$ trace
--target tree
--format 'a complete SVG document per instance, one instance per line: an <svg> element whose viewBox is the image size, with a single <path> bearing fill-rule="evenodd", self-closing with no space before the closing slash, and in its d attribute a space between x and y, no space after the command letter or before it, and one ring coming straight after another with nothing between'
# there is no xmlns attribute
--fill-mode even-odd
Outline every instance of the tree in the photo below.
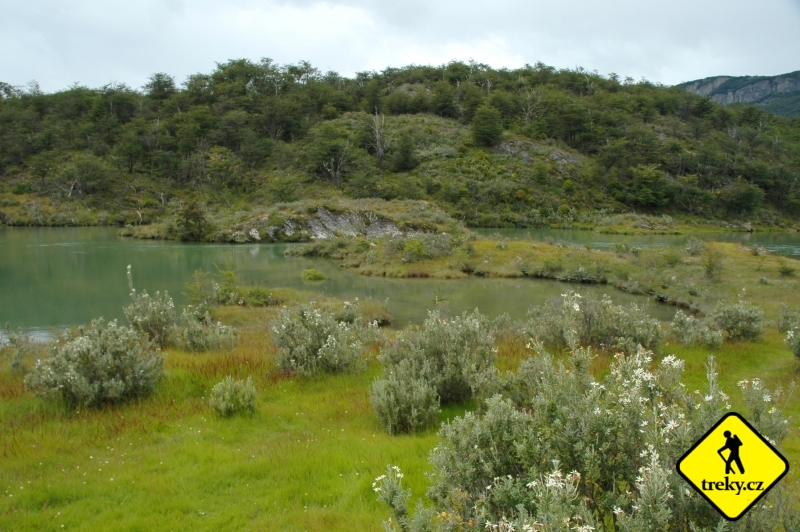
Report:
<svg viewBox="0 0 800 532"><path fill-rule="evenodd" d="M114 169L102 159L90 154L76 154L66 166L63 175L66 180L66 186L67 196L70 198L75 191L81 194L90 194L107 192L110 188L111 177L114 173Z"/></svg>
<svg viewBox="0 0 800 532"><path fill-rule="evenodd" d="M754 211L761 206L765 196L764 192L757 186L740 179L722 189L719 196L719 200L725 209L729 212L735 214L746 214Z"/></svg>
<svg viewBox="0 0 800 532"><path fill-rule="evenodd" d="M456 94L455 90L451 84L445 81L440 81L435 84L431 103L432 111L437 114L444 117L456 117L456 109L455 100Z"/></svg>
<svg viewBox="0 0 800 532"><path fill-rule="evenodd" d="M399 171L407 171L411 170L417 166L419 162L416 158L414 153L416 146L415 140L409 131L404 131L400 136L392 158L392 165L394 170Z"/></svg>
<svg viewBox="0 0 800 532"><path fill-rule="evenodd" d="M177 223L178 227L179 238L184 241L202 241L209 232L211 228L206 218L204 210L196 201L192 200L184 206L178 215Z"/></svg>
<svg viewBox="0 0 800 532"><path fill-rule="evenodd" d="M148 82L144 86L145 93L151 98L158 101L162 101L167 99L174 94L176 90L174 78L165 73L155 73L148 78Z"/></svg>
<svg viewBox="0 0 800 532"><path fill-rule="evenodd" d="M380 116L376 107L375 112L367 121L367 126L369 130L370 138L368 143L370 148L372 148L378 159L379 166L383 166L383 161L386 154L386 146L384 130L385 117L381 114Z"/></svg>
<svg viewBox="0 0 800 532"><path fill-rule="evenodd" d="M501 138L503 131L502 120L500 112L489 104L485 104L476 110L471 126L473 139L475 143L481 146L494 146Z"/></svg>

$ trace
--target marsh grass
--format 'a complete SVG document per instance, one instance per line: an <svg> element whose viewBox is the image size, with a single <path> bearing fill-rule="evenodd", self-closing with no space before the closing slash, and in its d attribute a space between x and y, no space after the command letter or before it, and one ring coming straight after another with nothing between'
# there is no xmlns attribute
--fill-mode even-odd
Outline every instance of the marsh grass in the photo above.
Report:
<svg viewBox="0 0 800 532"><path fill-rule="evenodd" d="M291 378L276 371L268 328L280 308L230 306L213 308L214 318L238 328L242 334L234 350L194 354L169 347L165 353L166 375L150 398L111 408L69 410L26 394L21 378L6 366L0 369L0 530L78 530L194 530L235 529L278 530L377 530L391 512L375 498L371 482L391 464L399 465L405 474L403 485L412 490L412 500L426 495L429 452L440 442L435 429L394 437L384 432L369 402L369 385L382 371L372 356L365 372L308 379ZM710 353L718 360L720 385L732 398L732 410L745 411L735 384L743 379L762 378L767 386L789 388L798 377L793 356L773 322L756 342L731 342L715 348L663 344L662 351L687 361L683 381L689 390L705 390L705 364ZM729 287L732 300L744 284L750 300L766 310L767 320L777 320L781 302L800 307L787 281L775 275L767 287L750 278L758 257L742 251L740 257L727 263L726 271L741 284ZM253 416L219 419L207 404L212 386L228 375L240 380L251 376L258 393L258 406ZM798 480L800 402L796 391L783 408L792 428L781 449L793 465L786 483ZM497 335L498 369L514 371L529 354L525 339L508 330ZM566 268L598 251L554 250L547 244L536 244L549 257L563 256ZM589 367L598 378L606 374L613 355L597 351ZM451 419L479 406L474 403L443 408L438 421ZM319 297L303 292L287 292L287 306ZM679 268L691 268L702 277L702 267L688 259ZM521 251L517 242L509 242L508 258ZM715 289L725 292L729 283L723 278ZM722 247L731 257L735 250Z"/></svg>
<svg viewBox="0 0 800 532"><path fill-rule="evenodd" d="M92 530L215 529L334 530L377 529L384 515L381 505L369 496L372 479L389 462L402 462L410 469L407 480L416 497L424 495L426 453L436 444L435 430L399 439L384 434L368 403L367 388L380 369L373 364L366 373L313 380L286 379L275 370L271 352L264 349L264 335L255 328L246 328L238 347L228 354L196 354L170 349L166 357L167 377L152 398L116 408L84 409L73 413L20 392L20 380L4 370L0 383L0 463L0 529L26 530L65 529ZM259 393L258 408L254 416L219 420L208 405L209 394L215 383L228 374L240 379L250 375Z"/></svg>
<svg viewBox="0 0 800 532"><path fill-rule="evenodd" d="M631 293L646 295L660 302L701 313L709 313L719 301L735 302L743 287L747 290L747 300L764 309L766 321L778 319L780 305L784 303L800 307L800 284L796 277L788 277L778 273L781 264L796 268L799 261L766 254L754 256L747 247L726 243L707 243L702 254L693 249L683 254L677 249L647 248L617 253L551 242L509 241L498 248L496 240L466 238L448 254L434 258L422 258L413 262L404 260L402 239L397 239L397 245L387 246L379 239L371 242L377 245L364 247L365 240L356 238L314 243L293 248L292 253L300 255L315 255L339 261L341 265L361 275L382 277L456 279L472 276L507 278L535 277L573 283L607 284L614 288Z"/></svg>

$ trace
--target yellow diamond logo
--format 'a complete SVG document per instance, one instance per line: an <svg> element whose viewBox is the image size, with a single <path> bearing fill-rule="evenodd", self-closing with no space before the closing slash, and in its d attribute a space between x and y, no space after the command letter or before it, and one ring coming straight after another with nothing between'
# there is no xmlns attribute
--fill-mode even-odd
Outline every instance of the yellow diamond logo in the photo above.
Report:
<svg viewBox="0 0 800 532"><path fill-rule="evenodd" d="M715 508L728 520L737 520L759 501L789 470L789 463L778 451L741 416L736 413L727 413L677 462L677 472L689 483Z"/></svg>

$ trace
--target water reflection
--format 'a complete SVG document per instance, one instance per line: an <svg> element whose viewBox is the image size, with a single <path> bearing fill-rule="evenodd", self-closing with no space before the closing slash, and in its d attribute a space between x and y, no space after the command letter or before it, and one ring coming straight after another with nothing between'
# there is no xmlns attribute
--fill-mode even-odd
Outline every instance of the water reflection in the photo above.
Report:
<svg viewBox="0 0 800 532"><path fill-rule="evenodd" d="M528 308L570 288L597 295L607 293L620 302L636 301L647 305L650 313L663 320L670 320L675 309L653 303L644 298L621 293L605 286L569 285L548 280L471 278L455 281L444 281L363 277L342 269L334 262L322 259L283 256L287 245L273 244L239 246L131 240L117 237L115 228L0 228L0 321L47 338L51 329L85 323L96 317L125 320L121 308L129 302L125 271L128 264L132 265L135 287L150 291L167 290L179 305L186 303L182 293L194 270L215 272L217 268L233 267L245 283L310 290L345 299L368 298L386 302L393 314L397 326L422 321L436 300L444 300L450 313L457 313L475 308L493 316L506 312L516 319L524 317ZM310 268L318 269L330 278L321 284L301 281L301 271Z"/></svg>

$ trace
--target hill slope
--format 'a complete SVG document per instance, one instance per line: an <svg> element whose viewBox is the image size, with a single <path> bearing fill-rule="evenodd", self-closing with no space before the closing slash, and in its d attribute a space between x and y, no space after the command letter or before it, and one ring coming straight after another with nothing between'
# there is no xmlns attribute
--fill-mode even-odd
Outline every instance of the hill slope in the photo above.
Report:
<svg viewBox="0 0 800 532"><path fill-rule="evenodd" d="M577 70L559 70L540 64L513 70L496 70L481 64L454 62L439 67L412 66L344 77L332 72L323 74L306 63L291 65L236 60L218 65L213 73L192 75L179 87L168 74L154 74L142 91L118 84L94 89L77 86L52 94L24 91L0 83L0 224L26 225L147 224L174 217L188 202L198 201L218 230L223 220L243 219L239 215L280 202L337 198L371 198L433 201L456 219L478 226L570 225L600 213L633 211L772 224L794 224L800 214L800 124L794 119L766 116L762 108L751 106L725 107L681 89Z"/></svg>

